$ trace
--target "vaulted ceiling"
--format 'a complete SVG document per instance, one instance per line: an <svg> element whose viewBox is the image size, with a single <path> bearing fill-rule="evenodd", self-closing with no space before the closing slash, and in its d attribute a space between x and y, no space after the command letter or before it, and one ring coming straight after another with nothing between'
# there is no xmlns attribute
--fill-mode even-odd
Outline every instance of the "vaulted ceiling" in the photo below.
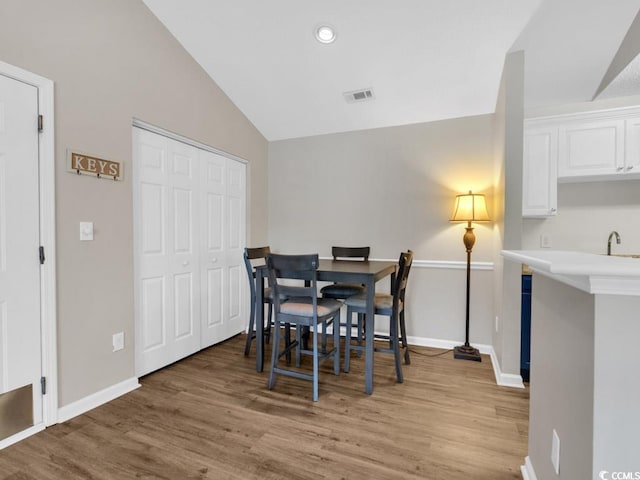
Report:
<svg viewBox="0 0 640 480"><path fill-rule="evenodd" d="M430 121L494 112L505 56L511 50L525 50L526 107L591 100L640 7L640 0L455 0L325 0L318 2L287 0L143 0L148 7L269 141L275 140ZM334 43L323 45L313 37L316 27L329 23L338 33ZM361 102L347 102L342 93L371 88L372 99Z"/></svg>

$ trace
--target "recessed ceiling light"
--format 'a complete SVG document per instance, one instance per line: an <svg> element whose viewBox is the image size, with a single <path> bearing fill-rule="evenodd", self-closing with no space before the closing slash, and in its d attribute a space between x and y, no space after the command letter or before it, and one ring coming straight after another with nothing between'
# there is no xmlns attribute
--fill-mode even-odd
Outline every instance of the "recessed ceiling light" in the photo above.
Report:
<svg viewBox="0 0 640 480"><path fill-rule="evenodd" d="M315 36L317 40L321 43L325 44L329 44L334 42L336 38L336 33L333 27L329 25L324 24L317 27L315 31Z"/></svg>

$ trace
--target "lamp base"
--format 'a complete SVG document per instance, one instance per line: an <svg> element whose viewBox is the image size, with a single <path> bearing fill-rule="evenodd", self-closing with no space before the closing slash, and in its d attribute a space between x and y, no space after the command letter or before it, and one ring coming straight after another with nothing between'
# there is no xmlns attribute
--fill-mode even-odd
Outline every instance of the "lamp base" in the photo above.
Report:
<svg viewBox="0 0 640 480"><path fill-rule="evenodd" d="M481 362L481 357L478 349L470 346L465 345L461 345L454 348L454 358L457 359L471 360L474 361Z"/></svg>

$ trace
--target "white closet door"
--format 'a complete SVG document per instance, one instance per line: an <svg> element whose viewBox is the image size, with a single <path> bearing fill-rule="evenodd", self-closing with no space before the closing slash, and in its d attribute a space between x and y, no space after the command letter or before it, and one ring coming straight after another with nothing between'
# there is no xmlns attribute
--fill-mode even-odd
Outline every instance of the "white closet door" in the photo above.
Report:
<svg viewBox="0 0 640 480"><path fill-rule="evenodd" d="M134 190L136 271L135 276L136 321L136 374L143 375L228 338L244 330L248 311L246 299L247 282L242 256L246 233L246 168L244 164L200 148L139 128L134 128Z"/></svg>
<svg viewBox="0 0 640 480"><path fill-rule="evenodd" d="M242 251L245 240L245 208L246 175L244 165L208 151L200 151L202 173L201 198L201 223L203 230L201 249L201 274L202 348L206 347L224 340L242 331L245 325L244 285L245 279Z"/></svg>
<svg viewBox="0 0 640 480"><path fill-rule="evenodd" d="M200 288L198 249L200 233L198 221L198 179L199 171L198 148L140 129L134 128L135 161L137 170L137 183L136 254L138 258L136 316L136 369L138 375L143 375L191 354L200 349L200 309L198 299Z"/></svg>
<svg viewBox="0 0 640 480"><path fill-rule="evenodd" d="M229 297L229 307L227 327L225 331L226 339L244 330L246 326L247 310L248 306L244 292L248 289L246 271L243 258L243 251L246 241L246 165L228 159L228 185L227 192L229 219L228 224L227 268L229 273L229 282L230 286Z"/></svg>

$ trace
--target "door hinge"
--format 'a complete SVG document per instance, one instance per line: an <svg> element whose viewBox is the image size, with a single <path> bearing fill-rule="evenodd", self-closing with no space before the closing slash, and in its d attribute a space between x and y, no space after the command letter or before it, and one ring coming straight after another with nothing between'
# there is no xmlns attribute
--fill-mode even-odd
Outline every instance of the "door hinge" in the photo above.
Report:
<svg viewBox="0 0 640 480"><path fill-rule="evenodd" d="M46 390L46 377L41 377L40 384L41 382L41 387L42 395L44 395L47 393Z"/></svg>
<svg viewBox="0 0 640 480"><path fill-rule="evenodd" d="M41 246L39 248L39 257L40 263L42 266L45 262L45 257L44 248L45 247Z"/></svg>
<svg viewBox="0 0 640 480"><path fill-rule="evenodd" d="M43 115L38 115L38 132L42 132L43 130Z"/></svg>

